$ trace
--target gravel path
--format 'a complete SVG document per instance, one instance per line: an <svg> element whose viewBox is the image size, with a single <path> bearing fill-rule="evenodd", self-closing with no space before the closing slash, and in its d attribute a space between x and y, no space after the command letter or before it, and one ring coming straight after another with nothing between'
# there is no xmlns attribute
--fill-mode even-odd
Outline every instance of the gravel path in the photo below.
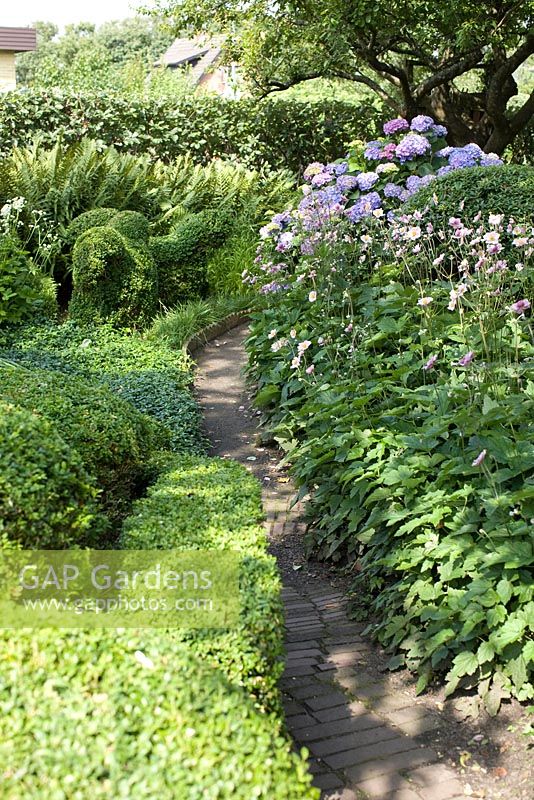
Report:
<svg viewBox="0 0 534 800"><path fill-rule="evenodd" d="M533 800L527 738L509 734L508 726L522 727L523 709L514 703L495 719L474 720L466 716L464 704L445 700L439 690L417 698L412 677L404 672L390 674L386 670L387 655L361 635L365 624L353 622L347 615L345 596L346 580L338 571L322 563L306 562L301 542L305 529L300 504L290 508L294 490L286 474L278 466L279 452L261 444L256 417L241 373L246 360L243 344L248 329L245 324L213 340L197 357L197 396L204 411L205 429L212 445L210 454L238 460L261 480L271 549L277 557L282 576L286 611L286 667L282 683L288 727L297 745L309 748L310 768L325 800L453 800L467 796L497 800Z"/></svg>

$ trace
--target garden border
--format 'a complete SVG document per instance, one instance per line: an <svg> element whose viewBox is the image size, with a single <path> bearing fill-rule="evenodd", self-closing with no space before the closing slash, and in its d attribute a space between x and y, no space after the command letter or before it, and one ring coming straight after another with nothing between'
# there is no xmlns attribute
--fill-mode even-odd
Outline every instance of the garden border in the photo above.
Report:
<svg viewBox="0 0 534 800"><path fill-rule="evenodd" d="M192 357L201 350L211 341L241 324L249 321L251 309L245 309L245 310L233 313L219 321L207 326L191 336L183 345L183 351Z"/></svg>

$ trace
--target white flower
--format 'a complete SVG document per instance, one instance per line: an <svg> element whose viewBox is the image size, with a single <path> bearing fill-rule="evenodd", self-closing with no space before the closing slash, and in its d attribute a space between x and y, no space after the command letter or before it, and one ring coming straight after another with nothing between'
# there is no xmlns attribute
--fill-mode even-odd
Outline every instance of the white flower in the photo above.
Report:
<svg viewBox="0 0 534 800"><path fill-rule="evenodd" d="M373 240L371 236L367 234L360 236L361 241L365 244L369 244L372 243Z"/></svg>
<svg viewBox="0 0 534 800"><path fill-rule="evenodd" d="M295 339L297 335L296 329L292 328L290 331L290 338Z"/></svg>
<svg viewBox="0 0 534 800"><path fill-rule="evenodd" d="M421 235L421 228L418 226L414 226L410 228L409 228L406 234L406 238L413 241L419 239Z"/></svg>
<svg viewBox="0 0 534 800"><path fill-rule="evenodd" d="M299 367L300 365L300 357L296 356L298 357L294 357L291 362L291 369L295 369Z"/></svg>
<svg viewBox="0 0 534 800"><path fill-rule="evenodd" d="M317 292L313 290L314 291L310 291L308 297L309 302L315 302L317 299Z"/></svg>
<svg viewBox="0 0 534 800"><path fill-rule="evenodd" d="M513 240L513 245L516 247L522 247L528 244L528 238L526 237L521 237Z"/></svg>
<svg viewBox="0 0 534 800"><path fill-rule="evenodd" d="M486 243L491 245L500 243L499 242L500 236L499 232L495 231L490 231L492 232L485 233L483 238Z"/></svg>
<svg viewBox="0 0 534 800"><path fill-rule="evenodd" d="M154 669L154 665L153 661L149 658L141 651L137 650L134 654L135 658L140 665L148 669Z"/></svg>
<svg viewBox="0 0 534 800"><path fill-rule="evenodd" d="M277 331L276 329L272 329L269 333L268 335L268 339L272 339L276 337L277 333Z"/></svg>
<svg viewBox="0 0 534 800"><path fill-rule="evenodd" d="M304 340L298 344L298 351L300 355L304 352L310 347L312 343L308 340Z"/></svg>
<svg viewBox="0 0 534 800"><path fill-rule="evenodd" d="M501 224L503 218L503 214L490 214L488 218L489 225L493 225L497 226Z"/></svg>
<svg viewBox="0 0 534 800"><path fill-rule="evenodd" d="M383 215L384 217L384 211L382 208L378 208L378 209L373 210L373 216L376 218L381 218Z"/></svg>
<svg viewBox="0 0 534 800"><path fill-rule="evenodd" d="M422 307L426 307L428 306L433 302L433 298L429 296L425 296L427 297L423 297L418 300L417 304Z"/></svg>

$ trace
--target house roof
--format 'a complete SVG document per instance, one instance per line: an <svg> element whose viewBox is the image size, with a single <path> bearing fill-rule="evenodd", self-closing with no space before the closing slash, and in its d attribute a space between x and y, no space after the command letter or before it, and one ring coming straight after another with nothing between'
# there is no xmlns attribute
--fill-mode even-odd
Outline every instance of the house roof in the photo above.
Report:
<svg viewBox="0 0 534 800"><path fill-rule="evenodd" d="M202 38L189 39L185 38L177 38L155 64L157 66L167 66L173 68L192 64L191 75L194 83L198 83L204 75L221 55L222 49L222 37L215 37L209 40Z"/></svg>
<svg viewBox="0 0 534 800"><path fill-rule="evenodd" d="M36 30L31 28L22 28L0 27L0 50L15 52L31 51L36 49L37 44L36 39Z"/></svg>

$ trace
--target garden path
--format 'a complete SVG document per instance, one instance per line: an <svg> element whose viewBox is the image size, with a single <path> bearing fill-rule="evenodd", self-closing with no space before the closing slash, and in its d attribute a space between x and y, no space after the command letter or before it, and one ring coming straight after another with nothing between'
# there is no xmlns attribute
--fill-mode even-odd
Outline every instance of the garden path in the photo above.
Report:
<svg viewBox="0 0 534 800"><path fill-rule="evenodd" d="M300 505L289 508L294 492L289 479L278 466L279 452L260 444L256 417L241 373L246 360L243 342L248 330L244 324L212 340L197 356L197 395L204 411L205 427L211 443L211 455L238 460L261 480L271 550L277 557L282 574L286 619L287 661L281 685L289 729L297 745L307 747L310 753L310 769L324 800L352 800L370 798L385 800L450 800L467 797L506 798L511 787L500 784L499 778L508 771L501 766L499 745L485 738L477 725L453 708L445 708L440 695L416 697L412 678L405 673L388 674L385 668L387 656L361 634L365 625L348 618L343 579L338 572L322 564L305 561L301 541L305 526ZM514 786L515 800L528 796L528 774L525 780L525 794Z"/></svg>

